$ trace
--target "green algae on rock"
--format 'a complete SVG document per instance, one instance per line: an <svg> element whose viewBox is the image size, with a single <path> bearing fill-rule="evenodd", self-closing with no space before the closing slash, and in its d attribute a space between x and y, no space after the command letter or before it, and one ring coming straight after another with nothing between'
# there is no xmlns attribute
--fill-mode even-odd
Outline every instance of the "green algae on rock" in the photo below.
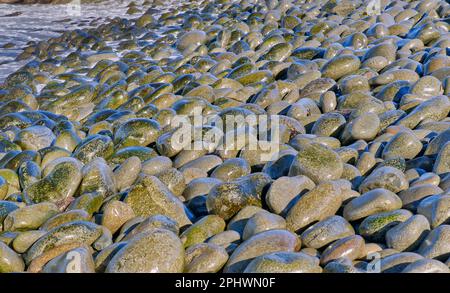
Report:
<svg viewBox="0 0 450 293"><path fill-rule="evenodd" d="M84 221L74 221L56 227L49 231L35 242L26 253L24 257L26 263L28 264L35 258L55 247L73 243L90 245L101 236L101 227L93 223Z"/></svg>
<svg viewBox="0 0 450 293"><path fill-rule="evenodd" d="M170 217L177 221L180 226L184 226L192 223L185 211L185 208L182 202L157 178L153 176L144 176L131 188L124 202L128 204L133 210L136 215L141 216L148 216L162 214Z"/></svg>
<svg viewBox="0 0 450 293"><path fill-rule="evenodd" d="M449 5L443 0L381 2L379 15L373 15L364 0L340 1L197 1L191 0L183 2L143 1L130 2L124 10L125 18L68 19L84 28L59 32L59 37L29 42L17 58L19 69L0 82L0 268L0 272L64 272L70 269L67 257L77 252L82 261L81 272L164 272L207 273L230 272L261 273L274 272L355 273L368 272L371 253L380 253L381 272L448 272L449 254L448 228L450 212L449 140L450 114ZM20 46L7 44L3 47L15 53ZM229 118L240 118L228 125Z"/></svg>
<svg viewBox="0 0 450 293"><path fill-rule="evenodd" d="M184 252L182 244L180 240L174 233L167 230L157 228L146 232L142 233L128 243L116 253L107 266L106 272L111 273L140 273L179 273L183 272L184 266Z"/></svg>

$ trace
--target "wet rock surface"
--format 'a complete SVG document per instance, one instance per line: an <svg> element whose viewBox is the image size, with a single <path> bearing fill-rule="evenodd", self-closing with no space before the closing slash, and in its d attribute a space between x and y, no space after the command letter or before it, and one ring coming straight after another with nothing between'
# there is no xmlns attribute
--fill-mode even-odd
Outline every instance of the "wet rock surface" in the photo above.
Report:
<svg viewBox="0 0 450 293"><path fill-rule="evenodd" d="M30 42L18 57L25 66L8 75L0 87L0 272L69 272L68 256L78 254L83 263L79 272L141 273L273 273L277 272L330 273L374 272L367 265L374 253L380 257L380 273L449 272L450 244L450 117L449 4L445 1L393 1L382 5L380 15L367 15L365 1L343 1L342 7L333 1L216 1L186 1L173 7L162 7L158 0L130 4L128 12L136 17L111 19L82 30L66 31L44 42ZM229 124L227 118L237 118Z"/></svg>

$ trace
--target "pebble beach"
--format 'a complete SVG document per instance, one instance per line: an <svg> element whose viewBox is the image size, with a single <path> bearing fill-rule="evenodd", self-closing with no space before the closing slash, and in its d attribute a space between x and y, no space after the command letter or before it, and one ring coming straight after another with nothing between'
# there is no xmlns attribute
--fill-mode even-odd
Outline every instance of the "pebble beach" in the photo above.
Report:
<svg viewBox="0 0 450 293"><path fill-rule="evenodd" d="M450 273L450 4L444 0L194 0L87 1L69 2L0 0L0 273Z"/></svg>

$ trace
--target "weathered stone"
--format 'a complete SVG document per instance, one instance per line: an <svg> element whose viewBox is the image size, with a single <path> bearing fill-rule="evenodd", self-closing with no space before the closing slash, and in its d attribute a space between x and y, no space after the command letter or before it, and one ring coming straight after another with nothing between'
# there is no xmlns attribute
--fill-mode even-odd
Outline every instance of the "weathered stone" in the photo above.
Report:
<svg viewBox="0 0 450 293"><path fill-rule="evenodd" d="M242 235L242 238L244 241L255 235L264 231L278 229L286 229L286 224L285 220L281 216L264 211L260 211L255 214L251 217L250 217L245 225Z"/></svg>
<svg viewBox="0 0 450 293"><path fill-rule="evenodd" d="M186 264L184 270L185 273L217 273L226 263L228 259L228 254L226 250L222 247L218 245L211 243L200 243L189 247L186 251Z"/></svg>
<svg viewBox="0 0 450 293"><path fill-rule="evenodd" d="M156 228L143 233L137 236L116 253L109 263L105 272L110 273L179 273L183 272L185 259L183 245L179 239L173 232L163 229Z"/></svg>
<svg viewBox="0 0 450 293"><path fill-rule="evenodd" d="M301 240L294 234L285 230L270 230L255 235L241 244L232 254L224 268L224 273L234 273L243 272L248 264L255 258L262 255L274 252L295 252L301 247Z"/></svg>
<svg viewBox="0 0 450 293"><path fill-rule="evenodd" d="M16 253L10 248L7 245L0 241L0 273L10 273L14 272L18 273L19 272L23 272L25 268L25 265L23 260L20 255Z"/></svg>
<svg viewBox="0 0 450 293"><path fill-rule="evenodd" d="M15 210L8 214L3 223L4 229L6 231L20 231L33 230L39 228L46 221L53 216L58 213L58 207L54 204L45 202L37 204L28 206Z"/></svg>
<svg viewBox="0 0 450 293"><path fill-rule="evenodd" d="M384 166L376 169L363 181L359 187L359 192L363 193L367 192L373 189L379 188L383 188L392 191L393 193L397 193L408 188L409 184L403 172L396 168L389 166Z"/></svg>
<svg viewBox="0 0 450 293"><path fill-rule="evenodd" d="M343 218L339 216L332 216L321 221L313 225L304 231L301 235L302 243L307 247L319 249L336 240L355 234L353 227Z"/></svg>
<svg viewBox="0 0 450 293"><path fill-rule="evenodd" d="M275 253L265 254L257 257L252 260L247 266L244 271L244 273L322 273L322 268L318 264L318 259L316 258L301 252L273 252Z"/></svg>
<svg viewBox="0 0 450 293"><path fill-rule="evenodd" d="M286 217L287 228L294 232L305 227L314 222L323 220L335 214L341 205L342 203L341 190L337 184L333 182L326 182L318 185L313 189L302 196L297 202L289 211Z"/></svg>
<svg viewBox="0 0 450 293"><path fill-rule="evenodd" d="M134 184L141 170L141 160L137 157L130 157L121 164L118 168L114 170L114 175L116 186L119 191L125 190Z"/></svg>
<svg viewBox="0 0 450 293"><path fill-rule="evenodd" d="M401 210L396 210L372 215L364 219L361 223L359 227L359 234L365 238L375 242L384 240L386 232L391 228L396 225L409 219L413 214L407 210Z"/></svg>
<svg viewBox="0 0 450 293"><path fill-rule="evenodd" d="M268 206L272 211L276 213L284 216L287 212L297 201L305 192L312 190L315 186L314 182L306 176L300 175L299 176L289 177L281 177L274 181L271 185L268 191L265 199Z"/></svg>
<svg viewBox="0 0 450 293"><path fill-rule="evenodd" d="M412 251L416 249L427 235L430 229L430 224L424 216L420 215L414 215L407 220L395 226L386 232L386 243L388 247L395 249L398 251Z"/></svg>
<svg viewBox="0 0 450 293"><path fill-rule="evenodd" d="M183 203L174 195L170 191L159 179L153 176L144 176L131 188L124 202L129 205L137 216L165 215L177 221L180 226L192 224L186 213Z"/></svg>
<svg viewBox="0 0 450 293"><path fill-rule="evenodd" d="M93 223L84 221L75 221L58 226L49 231L32 245L25 255L24 258L28 265L31 261L42 254L58 246L73 244L84 245L82 244L90 245L101 236L102 230L99 226Z"/></svg>
<svg viewBox="0 0 450 293"><path fill-rule="evenodd" d="M450 269L443 263L439 261L432 259L422 259L414 262L405 267L402 271L402 273L450 273Z"/></svg>
<svg viewBox="0 0 450 293"><path fill-rule="evenodd" d="M14 250L18 253L25 253L34 243L35 242L46 233L46 231L40 230L31 230L29 231L23 232L18 235L13 241L12 246Z"/></svg>
<svg viewBox="0 0 450 293"><path fill-rule="evenodd" d="M93 258L90 251L88 247L81 247L69 251L62 254L51 260L43 267L42 272L45 273L95 273L95 266ZM79 265L74 266L73 263L74 259L79 262Z"/></svg>
<svg viewBox="0 0 450 293"><path fill-rule="evenodd" d="M450 240L449 242L450 234L450 225L441 225L431 231L423 241L417 251L419 254L426 258L431 258L439 260L444 261L450 256Z"/></svg>
<svg viewBox="0 0 450 293"><path fill-rule="evenodd" d="M364 240L361 236L357 235L353 235L340 239L328 246L321 255L320 262L323 265L325 265L331 261L339 259L344 257L348 259L353 260L361 258L366 255L366 249Z"/></svg>
<svg viewBox="0 0 450 293"><path fill-rule="evenodd" d="M208 194L206 203L209 211L214 214L221 216L224 220L228 220L244 207L250 205L261 206L261 193L263 188L271 182L271 179L265 173L259 173L259 174L243 177L232 182L227 182L218 184L213 187Z"/></svg>
<svg viewBox="0 0 450 293"><path fill-rule="evenodd" d="M382 212L386 212L398 209L402 207L402 200L394 193L388 190L382 188L378 188L369 191L354 199L345 205L343 214L346 219L350 221L354 221L374 214Z"/></svg>
<svg viewBox="0 0 450 293"><path fill-rule="evenodd" d="M403 252L401 253L396 253L385 257L381 259L380 264L380 268L382 273L399 273L403 271L408 265L417 261L424 258L419 254L411 252Z"/></svg>
<svg viewBox="0 0 450 293"><path fill-rule="evenodd" d="M29 185L25 191L26 195L33 201L37 203L47 201L56 204L60 209L64 209L72 200L72 198L81 182L82 177L81 168L81 163L75 159L71 158L61 158L52 162L52 166L48 165L44 171L49 170L45 177L37 182Z"/></svg>
<svg viewBox="0 0 450 293"><path fill-rule="evenodd" d="M316 184L327 180L333 180L338 179L341 177L343 170L343 164L338 154L331 149L318 143L311 143L302 147L290 168L289 176L305 175L315 182Z"/></svg>
<svg viewBox="0 0 450 293"><path fill-rule="evenodd" d="M226 225L224 220L220 217L215 215L209 215L204 217L195 223L183 232L180 236L180 238L183 243L184 247L189 247L198 243L202 243L209 238L223 231Z"/></svg>
<svg viewBox="0 0 450 293"><path fill-rule="evenodd" d="M136 215L133 210L130 206L123 202L115 200L111 200L113 201L108 202L103 209L102 225L109 229L113 234L126 222L131 219Z"/></svg>

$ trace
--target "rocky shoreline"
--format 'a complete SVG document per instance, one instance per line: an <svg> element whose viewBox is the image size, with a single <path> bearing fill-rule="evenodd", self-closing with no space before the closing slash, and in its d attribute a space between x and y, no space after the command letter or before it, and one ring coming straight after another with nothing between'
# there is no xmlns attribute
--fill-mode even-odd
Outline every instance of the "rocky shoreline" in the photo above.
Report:
<svg viewBox="0 0 450 293"><path fill-rule="evenodd" d="M25 4L23 5L30 4L65 4L70 3L75 1L73 0L0 0L0 4ZM80 0L80 3L91 3L100 2L103 0Z"/></svg>
<svg viewBox="0 0 450 293"><path fill-rule="evenodd" d="M262 273L279 272L316 273L450 273L450 24L450 4L443 0L379 1L380 12L369 9L365 0L319 1L298 0L186 1L163 7L160 2L129 3L127 13L136 14L136 19L114 18L96 27L63 32L61 36L38 42L30 42L17 59L28 62L0 85L0 272L83 272L87 273L152 272ZM183 117L189 133L201 134L179 143L182 126L174 123ZM252 119L266 118L255 124L246 123ZM227 118L246 118L227 124Z"/></svg>

